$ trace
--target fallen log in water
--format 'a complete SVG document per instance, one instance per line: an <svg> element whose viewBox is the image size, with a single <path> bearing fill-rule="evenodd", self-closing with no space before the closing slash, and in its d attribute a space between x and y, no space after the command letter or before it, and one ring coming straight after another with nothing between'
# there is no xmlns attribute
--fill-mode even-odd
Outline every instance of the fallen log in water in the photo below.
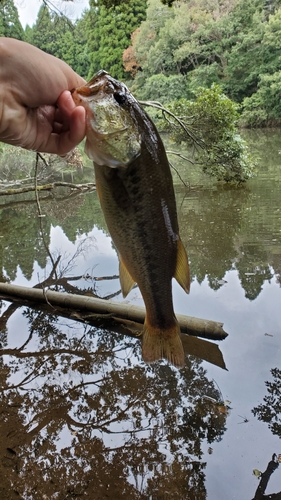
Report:
<svg viewBox="0 0 281 500"><path fill-rule="evenodd" d="M50 191L57 187L68 187L74 190L78 190L84 192L95 188L95 183L78 184L59 181L54 181L56 182L47 183L43 185L39 185L35 187L34 185L30 185L26 186L2 189L0 189L0 196L4 196L20 194L35 191Z"/></svg>
<svg viewBox="0 0 281 500"><path fill-rule="evenodd" d="M145 308L129 304L120 303L97 298L66 293L43 289L25 287L4 283L0 283L0 298L12 302L20 300L23 304L32 306L32 303L47 304L55 308L58 307L76 312L84 311L94 319L94 315L101 316L110 318L125 324L129 322L144 323L145 315ZM182 333L185 333L207 339L216 340L222 340L226 338L228 334L223 329L223 324L218 322L182 315L177 315Z"/></svg>

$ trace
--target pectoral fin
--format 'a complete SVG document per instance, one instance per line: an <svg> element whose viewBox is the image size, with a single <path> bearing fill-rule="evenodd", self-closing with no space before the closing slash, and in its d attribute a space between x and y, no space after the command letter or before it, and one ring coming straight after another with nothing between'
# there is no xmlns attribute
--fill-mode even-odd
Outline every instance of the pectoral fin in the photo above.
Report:
<svg viewBox="0 0 281 500"><path fill-rule="evenodd" d="M135 283L135 282L131 276L124 263L120 255L119 256L119 277L121 285L121 289L123 297L126 297L131 290Z"/></svg>
<svg viewBox="0 0 281 500"><path fill-rule="evenodd" d="M189 293L190 287L190 276L188 258L184 247L181 240L180 239L178 240L177 257L176 270L174 276L175 278L181 286L185 291L187 293Z"/></svg>
<svg viewBox="0 0 281 500"><path fill-rule="evenodd" d="M85 152L88 157L93 160L96 160L96 156L95 149L91 143L91 142L87 137L84 149Z"/></svg>

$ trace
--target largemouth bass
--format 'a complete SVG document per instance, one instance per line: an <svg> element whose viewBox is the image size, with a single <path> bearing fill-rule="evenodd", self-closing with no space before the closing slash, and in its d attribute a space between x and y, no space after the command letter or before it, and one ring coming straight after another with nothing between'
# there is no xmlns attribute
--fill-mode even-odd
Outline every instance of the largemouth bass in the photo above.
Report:
<svg viewBox="0 0 281 500"><path fill-rule="evenodd" d="M85 152L94 160L95 175L98 194L107 225L119 257L119 273L123 297L127 295L136 282L139 286L146 308L146 316L142 340L142 357L148 363L164 358L177 367L184 366L184 353L180 335L180 329L174 313L172 298L172 280L174 276L185 291L189 292L190 283L188 259L179 235L175 198L171 173L163 144L154 124L124 84L112 78L102 69L87 84L74 90L72 94L75 104L85 106L87 124Z"/></svg>

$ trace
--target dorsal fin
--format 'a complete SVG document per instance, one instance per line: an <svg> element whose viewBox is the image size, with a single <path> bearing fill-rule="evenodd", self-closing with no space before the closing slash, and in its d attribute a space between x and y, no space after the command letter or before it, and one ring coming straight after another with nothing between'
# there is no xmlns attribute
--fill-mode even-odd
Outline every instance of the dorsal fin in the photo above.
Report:
<svg viewBox="0 0 281 500"><path fill-rule="evenodd" d="M180 238L179 239L177 245L177 259L176 268L174 276L175 278L181 286L185 291L187 293L189 293L190 287L190 276L188 258L184 247Z"/></svg>

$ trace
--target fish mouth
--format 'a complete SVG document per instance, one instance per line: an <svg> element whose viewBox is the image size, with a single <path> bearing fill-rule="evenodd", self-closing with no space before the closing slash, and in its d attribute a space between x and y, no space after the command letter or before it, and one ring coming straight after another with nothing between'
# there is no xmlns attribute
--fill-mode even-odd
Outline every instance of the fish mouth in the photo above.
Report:
<svg viewBox="0 0 281 500"><path fill-rule="evenodd" d="M72 95L75 91L80 97L92 97L94 98L102 93L107 95L112 94L118 104L122 105L125 100L125 94L122 83L119 82L113 78L104 70L100 70L97 74L93 76L91 80L86 84L71 91Z"/></svg>
<svg viewBox="0 0 281 500"><path fill-rule="evenodd" d="M106 71L100 70L89 82L75 89L72 93L72 97L75 104L83 106L86 111L87 138L85 148L87 154L97 165L105 165L112 168L125 167L135 159L140 154L141 148L141 134L130 105L133 100L133 98L125 85L111 77Z"/></svg>

